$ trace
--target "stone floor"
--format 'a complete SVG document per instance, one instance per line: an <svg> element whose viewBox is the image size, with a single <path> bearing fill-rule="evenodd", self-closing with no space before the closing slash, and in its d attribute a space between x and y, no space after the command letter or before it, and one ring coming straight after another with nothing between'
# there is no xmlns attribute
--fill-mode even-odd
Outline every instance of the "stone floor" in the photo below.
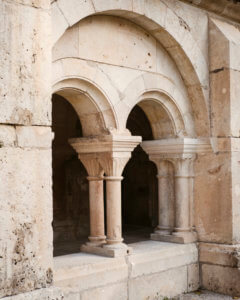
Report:
<svg viewBox="0 0 240 300"><path fill-rule="evenodd" d="M182 295L181 296L174 299L175 300L225 300L236 299L240 299L240 297L232 297L224 295L213 293L212 293L208 291L198 291L193 293ZM163 299L166 300L168 299Z"/></svg>

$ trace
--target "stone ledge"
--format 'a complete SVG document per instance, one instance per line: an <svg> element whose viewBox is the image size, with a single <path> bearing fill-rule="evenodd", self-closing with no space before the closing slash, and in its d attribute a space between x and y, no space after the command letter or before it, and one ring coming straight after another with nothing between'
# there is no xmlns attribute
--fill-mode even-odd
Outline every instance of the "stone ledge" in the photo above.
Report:
<svg viewBox="0 0 240 300"><path fill-rule="evenodd" d="M165 271L179 267L197 263L198 259L198 250L196 244L186 244L182 245L173 243L169 243L156 241L147 241L131 244L134 253L126 258L128 262L129 266L129 277L132 278L161 272Z"/></svg>
<svg viewBox="0 0 240 300"><path fill-rule="evenodd" d="M61 287L69 287L82 291L119 282L124 282L128 280L128 278L137 278L176 269L176 268L189 266L197 263L198 259L198 250L196 244L179 245L181 244L168 243L152 241L145 241L128 245L132 248L132 255L125 257L119 257L111 258L99 256L91 254L81 253L62 256L54 258L55 269L54 276L56 286Z"/></svg>
<svg viewBox="0 0 240 300"><path fill-rule="evenodd" d="M216 265L233 267L238 268L240 265L240 245L227 245L221 244L205 243L201 242L200 244L199 242L199 258L201 263L206 263Z"/></svg>

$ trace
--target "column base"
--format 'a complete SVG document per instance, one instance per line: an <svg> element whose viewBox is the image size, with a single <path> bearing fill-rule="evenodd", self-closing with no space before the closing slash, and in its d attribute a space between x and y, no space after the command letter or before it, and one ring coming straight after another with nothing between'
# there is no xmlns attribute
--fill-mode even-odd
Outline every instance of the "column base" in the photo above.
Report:
<svg viewBox="0 0 240 300"><path fill-rule="evenodd" d="M88 246L97 246L95 247L101 246L105 244L106 244L106 236L101 236L95 237L89 236L88 238L89 240L90 241L85 244Z"/></svg>
<svg viewBox="0 0 240 300"><path fill-rule="evenodd" d="M174 243L184 244L193 243L197 241L197 236L195 232L177 232L170 235L168 234L164 235L157 233L155 233L151 234L151 239L156 241L160 241Z"/></svg>
<svg viewBox="0 0 240 300"><path fill-rule="evenodd" d="M122 243L116 244L112 244L110 245L106 244L98 246L90 245L92 244L88 243L86 244L81 246L81 251L87 253L104 256L109 257L123 257L131 254L132 252L132 248L127 246L127 245Z"/></svg>

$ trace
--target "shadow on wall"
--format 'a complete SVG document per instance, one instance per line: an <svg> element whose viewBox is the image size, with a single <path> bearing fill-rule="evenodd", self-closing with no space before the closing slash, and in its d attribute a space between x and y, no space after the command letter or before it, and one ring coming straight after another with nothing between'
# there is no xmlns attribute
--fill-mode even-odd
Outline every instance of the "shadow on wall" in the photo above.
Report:
<svg viewBox="0 0 240 300"><path fill-rule="evenodd" d="M69 102L59 95L53 95L52 102L53 106L52 115L52 129L55 135L52 147L53 187L53 220L54 242L54 256L75 252L79 252L79 246L81 242L87 238L89 231L89 212L88 189L87 173L84 167L78 158L76 153L68 143L68 138L78 137L82 137L82 128L78 117L75 111Z"/></svg>

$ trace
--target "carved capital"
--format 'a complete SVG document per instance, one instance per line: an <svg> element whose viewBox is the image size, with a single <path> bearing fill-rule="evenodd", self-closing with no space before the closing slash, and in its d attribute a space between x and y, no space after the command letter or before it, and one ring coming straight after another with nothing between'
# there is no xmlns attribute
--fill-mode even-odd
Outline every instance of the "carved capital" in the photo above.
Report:
<svg viewBox="0 0 240 300"><path fill-rule="evenodd" d="M88 175L92 178L102 178L104 173L103 169L99 163L97 156L94 154L79 154L78 156L81 161L86 169L88 173Z"/></svg>
<svg viewBox="0 0 240 300"><path fill-rule="evenodd" d="M105 174L108 176L120 177L122 173L124 168L131 156L131 153L129 152L125 152L127 153L120 153L122 155L117 156L118 153L104 153L101 155L99 155L99 162L101 166L104 170Z"/></svg>
<svg viewBox="0 0 240 300"><path fill-rule="evenodd" d="M85 138L80 138L70 139L69 141L72 147L76 150L79 155L79 157L88 171L90 176L97 176L93 174L101 174L102 170L109 176L121 176L123 170L126 164L131 156L131 153L134 149L141 141L141 137L137 136L114 134L116 133L112 133L107 135Z"/></svg>
<svg viewBox="0 0 240 300"><path fill-rule="evenodd" d="M175 177L185 177L189 178L194 177L194 173L193 168L194 161L196 157L197 156L193 155L189 157L177 157L171 160L174 166L175 172Z"/></svg>

